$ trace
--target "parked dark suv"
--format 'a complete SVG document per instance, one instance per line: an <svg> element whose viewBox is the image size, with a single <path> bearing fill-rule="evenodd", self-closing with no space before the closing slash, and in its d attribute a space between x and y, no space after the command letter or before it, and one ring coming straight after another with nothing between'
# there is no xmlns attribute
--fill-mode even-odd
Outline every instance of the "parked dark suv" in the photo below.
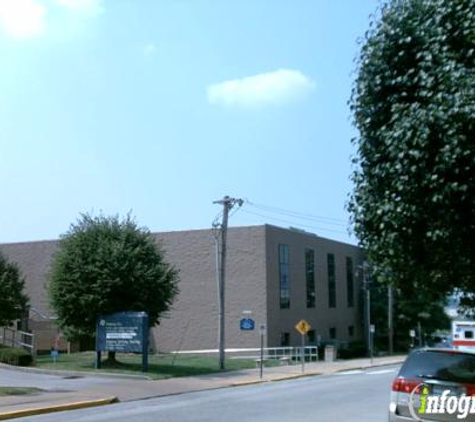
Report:
<svg viewBox="0 0 475 422"><path fill-rule="evenodd" d="M418 420L429 421L475 421L475 354L447 349L440 349L424 348L411 352L404 363L392 385L391 397L389 411L389 421L393 422Z"/></svg>

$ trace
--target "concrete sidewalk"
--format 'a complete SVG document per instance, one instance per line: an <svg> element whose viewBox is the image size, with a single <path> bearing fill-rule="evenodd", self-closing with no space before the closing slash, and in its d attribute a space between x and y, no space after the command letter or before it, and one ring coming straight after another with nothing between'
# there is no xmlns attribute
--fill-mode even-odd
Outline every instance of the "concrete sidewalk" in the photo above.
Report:
<svg viewBox="0 0 475 422"><path fill-rule="evenodd" d="M303 376L330 375L338 372L397 364L403 363L405 356L386 357L374 358L372 365L368 358L343 361L306 363L304 373L300 364L264 368L262 380L258 368L235 371L199 376L174 378L162 380L128 379L118 379L113 383L92 385L85 389L63 392L49 392L20 396L0 396L0 420L63 410L68 410L101 405L111 403L115 401L132 401L170 395L266 382L270 382L298 378Z"/></svg>

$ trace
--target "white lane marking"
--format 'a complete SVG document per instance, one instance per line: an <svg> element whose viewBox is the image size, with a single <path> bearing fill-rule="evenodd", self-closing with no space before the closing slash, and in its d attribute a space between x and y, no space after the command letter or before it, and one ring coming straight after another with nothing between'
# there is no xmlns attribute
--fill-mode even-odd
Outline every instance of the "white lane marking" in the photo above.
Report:
<svg viewBox="0 0 475 422"><path fill-rule="evenodd" d="M396 369L382 369L384 370L380 370L369 372L366 373L369 375L377 375L381 374L392 373L396 372Z"/></svg>

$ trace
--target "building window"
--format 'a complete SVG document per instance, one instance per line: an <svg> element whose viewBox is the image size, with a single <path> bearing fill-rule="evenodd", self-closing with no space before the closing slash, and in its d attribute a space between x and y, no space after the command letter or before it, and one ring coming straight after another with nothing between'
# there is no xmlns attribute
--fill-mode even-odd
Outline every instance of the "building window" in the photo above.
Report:
<svg viewBox="0 0 475 422"><path fill-rule="evenodd" d="M354 335L354 326L348 326L348 333L349 337L353 337Z"/></svg>
<svg viewBox="0 0 475 422"><path fill-rule="evenodd" d="M310 344L314 344L316 339L315 335L315 331L316 330L312 329L307 332L308 343Z"/></svg>
<svg viewBox="0 0 475 422"><path fill-rule="evenodd" d="M280 309L286 309L290 308L290 295L289 272L289 246L284 244L279 244L279 274L280 296Z"/></svg>
<svg viewBox="0 0 475 422"><path fill-rule="evenodd" d="M305 249L305 259L306 281L306 292L307 297L306 301L307 305L307 308L315 308L315 255L313 249Z"/></svg>
<svg viewBox="0 0 475 422"><path fill-rule="evenodd" d="M329 253L327 256L327 264L328 282L329 304L329 308L336 308L336 291L335 268L335 258L334 254Z"/></svg>
<svg viewBox="0 0 475 422"><path fill-rule="evenodd" d="M280 344L281 342L281 347L291 346L290 345L290 334L287 332L282 332L281 335L281 339Z"/></svg>
<svg viewBox="0 0 475 422"><path fill-rule="evenodd" d="M347 285L347 303L348 307L353 307L354 305L354 286L353 265L353 261L351 257L347 257L346 260Z"/></svg>
<svg viewBox="0 0 475 422"><path fill-rule="evenodd" d="M329 329L330 339L336 339L336 329L337 328L333 327Z"/></svg>

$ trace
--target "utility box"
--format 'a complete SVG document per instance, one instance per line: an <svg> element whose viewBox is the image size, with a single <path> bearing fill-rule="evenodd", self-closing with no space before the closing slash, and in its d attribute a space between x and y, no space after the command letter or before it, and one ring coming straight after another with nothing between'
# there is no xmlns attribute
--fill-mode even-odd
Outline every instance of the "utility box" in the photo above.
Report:
<svg viewBox="0 0 475 422"><path fill-rule="evenodd" d="M336 359L336 347L332 345L326 345L324 351L324 358L325 362L334 362Z"/></svg>

